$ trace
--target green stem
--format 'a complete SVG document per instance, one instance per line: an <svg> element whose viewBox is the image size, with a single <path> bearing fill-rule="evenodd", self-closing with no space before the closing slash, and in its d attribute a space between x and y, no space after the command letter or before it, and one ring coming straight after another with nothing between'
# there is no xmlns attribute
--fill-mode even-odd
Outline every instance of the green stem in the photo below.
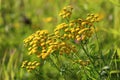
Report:
<svg viewBox="0 0 120 80"><path fill-rule="evenodd" d="M87 78L89 78L91 80L96 80L96 79L92 77L87 73L85 68L83 66L83 70L84 72L87 76Z"/></svg>
<svg viewBox="0 0 120 80"><path fill-rule="evenodd" d="M103 46L102 43L101 44L98 38L97 32L95 27L94 25L95 33L95 37L96 37L99 49L99 52L104 64L106 64L104 58L103 53L102 55L102 50Z"/></svg>
<svg viewBox="0 0 120 80"><path fill-rule="evenodd" d="M51 57L49 57L49 59L53 64L58 71L60 71L59 67L57 66Z"/></svg>
<svg viewBox="0 0 120 80"><path fill-rule="evenodd" d="M49 60L50 58L50 60L58 71L61 72L62 72L59 67L55 64L54 60L50 57ZM63 78L66 80L67 80L65 76L65 72L64 74L62 73Z"/></svg>
<svg viewBox="0 0 120 80"><path fill-rule="evenodd" d="M86 50L82 44L81 42L81 46L83 50L89 59L93 66L98 75L99 75L99 72L97 71L95 66L94 63Z"/></svg>

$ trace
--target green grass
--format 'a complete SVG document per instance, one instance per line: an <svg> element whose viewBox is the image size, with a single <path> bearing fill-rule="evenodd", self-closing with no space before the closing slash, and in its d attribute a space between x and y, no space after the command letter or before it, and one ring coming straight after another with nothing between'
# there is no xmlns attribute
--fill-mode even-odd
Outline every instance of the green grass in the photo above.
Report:
<svg viewBox="0 0 120 80"><path fill-rule="evenodd" d="M36 77L35 76L31 76L31 73L29 73L24 69L20 67L24 59L28 59L31 60L31 58L27 57L27 51L25 47L23 45L23 39L30 35L34 32L40 29L46 29L50 31L52 33L55 26L62 22L61 18L58 17L58 14L63 7L70 4L74 7L74 11L72 19L73 18L78 18L76 17L84 18L89 13L99 13L104 17L99 23L95 24L98 30L97 35L98 33L99 44L98 43L93 44L93 43L89 44L89 47L95 51L91 52L94 53L92 56L96 53L97 53L98 47L100 43L103 55L108 58L103 59L106 61L106 65L104 64L103 64L99 66L98 63L95 64L101 68L107 65L109 65L110 66L110 70L109 72L111 79L107 79L110 80L114 80L112 77L116 76L116 77L120 77L120 72L117 70L120 70L118 65L120 64L120 33L120 27L119 29L120 23L119 13L120 11L120 2L117 0L88 0L37 0L36 1L30 0L0 0L0 53L0 80L24 80L29 79L27 80L32 80ZM39 77L45 80L52 80L50 79L57 80L63 80L63 76L59 74L59 73L48 61L40 70L44 72L40 74L43 76ZM71 72L67 72L65 73L70 74L65 77L67 78L71 78L71 80L76 80L82 77L83 79L81 80L88 80L85 78L89 78L89 80L96 80L96 75L92 74L92 72L90 72L95 70L92 68L94 70L90 70L91 66L87 67L84 68L88 70L86 75L80 75L85 72L83 71L85 70L79 70L78 65L74 65L73 68L77 70L74 70L75 73L77 71L76 75L71 74ZM24 20L24 16L27 16L25 17L33 23L31 24L27 24ZM49 17L53 19L49 22L43 20ZM113 56L118 55L118 58L114 57L114 60L113 57ZM82 54L81 58L85 58L84 54L83 56ZM63 58L63 63L64 61L64 56ZM102 63L100 59L99 61L101 63ZM93 76L95 77L91 77L91 75ZM119 80L117 78L115 80ZM97 66L96 69L98 68Z"/></svg>
<svg viewBox="0 0 120 80"><path fill-rule="evenodd" d="M22 54L19 54L15 51L17 50L12 50L14 51L7 51L5 52L3 57L0 62L1 63L0 66L0 80L24 80L29 79L29 80L32 78L30 77L31 75L32 74L28 73L22 69L21 70L22 59L22 57L23 59Z"/></svg>

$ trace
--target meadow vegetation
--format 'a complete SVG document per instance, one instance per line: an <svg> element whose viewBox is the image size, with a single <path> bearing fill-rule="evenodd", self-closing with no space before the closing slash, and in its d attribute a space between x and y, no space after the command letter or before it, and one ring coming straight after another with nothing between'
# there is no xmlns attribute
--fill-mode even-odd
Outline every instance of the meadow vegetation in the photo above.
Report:
<svg viewBox="0 0 120 80"><path fill-rule="evenodd" d="M120 4L119 0L35 0L37 1L31 0L0 0L0 53L1 51L0 58L0 80L119 80L120 78L120 27L119 29L120 23L120 18L119 14L120 10Z"/></svg>

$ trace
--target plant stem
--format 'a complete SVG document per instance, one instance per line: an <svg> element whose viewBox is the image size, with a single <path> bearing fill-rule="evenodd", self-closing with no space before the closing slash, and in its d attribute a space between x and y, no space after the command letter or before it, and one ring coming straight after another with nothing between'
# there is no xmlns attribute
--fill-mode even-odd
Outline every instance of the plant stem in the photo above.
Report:
<svg viewBox="0 0 120 80"><path fill-rule="evenodd" d="M50 60L58 71L61 72L62 72L60 69L55 63L53 59L50 57L49 58ZM65 80L67 80L64 74L62 73L62 77L63 76Z"/></svg>
<svg viewBox="0 0 120 80"><path fill-rule="evenodd" d="M95 66L94 63L86 50L82 44L81 42L81 46L83 50L89 59L93 66L98 75L99 75L99 72L97 71Z"/></svg>
<svg viewBox="0 0 120 80"><path fill-rule="evenodd" d="M103 54L102 53L102 49L103 47L102 42L101 44L98 38L97 32L95 27L94 25L95 32L95 36L97 40L97 43L99 48L99 52L104 64L106 64L104 58Z"/></svg>

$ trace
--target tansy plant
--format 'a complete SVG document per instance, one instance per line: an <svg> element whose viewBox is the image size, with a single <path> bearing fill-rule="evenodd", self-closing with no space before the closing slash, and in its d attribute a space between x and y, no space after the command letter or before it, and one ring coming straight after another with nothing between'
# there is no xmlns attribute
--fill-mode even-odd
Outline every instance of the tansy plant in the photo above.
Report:
<svg viewBox="0 0 120 80"><path fill-rule="evenodd" d="M73 80L83 79L84 80L90 79L91 80L99 80L100 76L99 77L100 73L99 71L96 67L97 64L97 66L101 66L101 65L94 63L96 62L93 55L92 57L91 55L92 51L89 51L88 44L92 38L95 34L95 27L94 23L99 21L99 16L95 14L88 14L87 18L83 19L79 18L71 20L72 10L74 9L70 6L66 6L68 7L65 7L60 11L59 16L65 21L56 26L53 33L50 33L46 30L39 30L34 33L28 37L24 40L25 47L27 47L28 51L28 55L34 55L36 56L36 60L31 62L27 60L23 61L22 66L24 68L26 68L28 72L33 72L37 70L37 68L41 68L38 66L43 66L43 64L45 61L50 63L51 64L60 72L59 75L63 76L63 78L67 80L71 80L69 75L73 73L75 77L76 76ZM102 56L103 55L99 56L102 57ZM84 56L84 58L81 57ZM84 75L81 75L82 74Z"/></svg>

